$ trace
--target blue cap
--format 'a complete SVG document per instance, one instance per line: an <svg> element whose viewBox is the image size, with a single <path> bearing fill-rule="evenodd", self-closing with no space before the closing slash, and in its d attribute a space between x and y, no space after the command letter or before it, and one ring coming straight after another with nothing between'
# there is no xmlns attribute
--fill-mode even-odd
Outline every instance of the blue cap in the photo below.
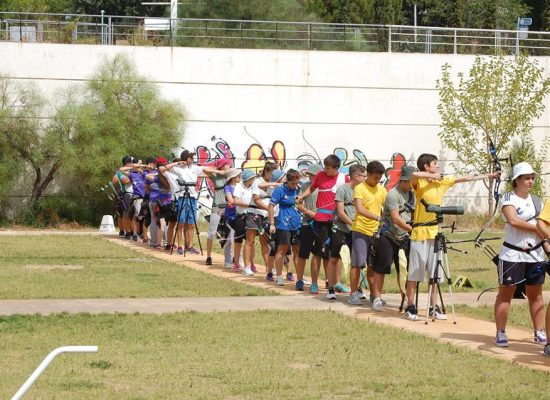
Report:
<svg viewBox="0 0 550 400"><path fill-rule="evenodd" d="M252 178L256 177L256 174L253 170L249 169L245 169L242 173L242 181L244 182Z"/></svg>
<svg viewBox="0 0 550 400"><path fill-rule="evenodd" d="M277 169L273 171L272 176L271 182L277 182L285 175L284 171L280 170L281 169Z"/></svg>

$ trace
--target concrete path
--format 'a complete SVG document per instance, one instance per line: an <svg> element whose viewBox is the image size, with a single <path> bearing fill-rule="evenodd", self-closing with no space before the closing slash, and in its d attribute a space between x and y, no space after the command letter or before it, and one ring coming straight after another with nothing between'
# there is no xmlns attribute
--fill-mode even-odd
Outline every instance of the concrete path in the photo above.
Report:
<svg viewBox="0 0 550 400"><path fill-rule="evenodd" d="M346 303L347 295L338 295L337 300L327 300L324 293L312 295L306 292L295 292L293 283L289 283L282 287L277 287L271 282L265 281L263 273L253 277L246 277L223 268L223 257L217 254L213 255L214 266L208 267L204 265L205 256L189 254L185 257L152 249L141 243L121 239L112 236L105 239L117 244L131 248L138 252L218 276L275 291L282 296L257 296L218 298L174 298L152 299L89 299L37 300L8 300L0 301L0 315L27 314L46 314L62 312L76 313L80 312L95 313L164 313L186 311L207 312L265 310L331 310L352 317L383 324L431 337L437 340L464 347L501 359L550 372L550 360L542 356L542 346L532 343L532 332L528 330L508 328L507 333L510 340L510 348L499 348L494 345L495 328L493 323L456 315L456 325L453 322L448 293L443 295L447 305L448 321L425 322L421 311L421 320L414 322L406 320L398 310L401 295L393 294L384 295L389 304L383 312L373 312L368 304L361 306L352 306ZM459 293L454 296L455 304L494 304L495 292L484 294L480 302L475 301L479 293ZM426 294L421 294L419 302L422 308L427 301ZM260 272L265 270L264 266L259 266Z"/></svg>

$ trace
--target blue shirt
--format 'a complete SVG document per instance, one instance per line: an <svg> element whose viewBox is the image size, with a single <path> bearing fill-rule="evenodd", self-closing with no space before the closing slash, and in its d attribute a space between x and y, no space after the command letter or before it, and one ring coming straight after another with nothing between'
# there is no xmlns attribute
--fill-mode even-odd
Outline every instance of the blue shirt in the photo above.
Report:
<svg viewBox="0 0 550 400"><path fill-rule="evenodd" d="M299 194L299 188L291 189L285 184L276 188L273 192L271 196L270 204L279 205L279 214L276 221L276 229L284 231L295 231L300 229L301 225L301 215L296 206L295 199Z"/></svg>
<svg viewBox="0 0 550 400"><path fill-rule="evenodd" d="M228 204L227 206L224 210L224 215L227 221L231 221L235 219L236 213L236 206L230 207ZM235 186L230 185L226 185L224 188L224 194L229 194L233 195L235 190Z"/></svg>
<svg viewBox="0 0 550 400"><path fill-rule="evenodd" d="M141 198L145 197L145 175L142 173L137 172L133 171L130 171L129 176L133 186L133 191L135 196Z"/></svg>

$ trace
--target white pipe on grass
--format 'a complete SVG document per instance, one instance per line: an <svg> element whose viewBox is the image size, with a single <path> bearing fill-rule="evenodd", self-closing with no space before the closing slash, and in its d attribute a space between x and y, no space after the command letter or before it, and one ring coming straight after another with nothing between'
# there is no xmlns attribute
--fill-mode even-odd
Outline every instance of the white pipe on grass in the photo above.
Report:
<svg viewBox="0 0 550 400"><path fill-rule="evenodd" d="M94 353L98 351L98 346L64 346L55 349L43 360L33 373L21 387L17 392L12 398L11 400L20 400L23 396L30 388L38 378L55 358L59 355L63 353Z"/></svg>

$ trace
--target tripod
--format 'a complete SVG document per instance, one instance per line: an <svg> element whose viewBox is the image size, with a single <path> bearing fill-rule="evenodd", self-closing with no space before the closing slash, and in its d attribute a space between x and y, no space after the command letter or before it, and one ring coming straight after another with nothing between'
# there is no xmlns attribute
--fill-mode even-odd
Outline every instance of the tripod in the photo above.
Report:
<svg viewBox="0 0 550 400"><path fill-rule="evenodd" d="M436 262L430 276L429 283L428 297L426 311L426 324L428 323L431 299L436 289L441 303L441 309L444 314L446 313L445 307L440 286L440 278L444 278L446 279L448 285L450 297L453 319L453 324L456 324L455 310L454 305L452 287L452 281L450 275L450 269L447 251L450 249L460 251L447 246L447 240L445 235L442 231L443 214L437 214L438 232L435 238L434 247L434 252L436 255ZM437 295L436 300L433 306L432 317L432 322L435 322L435 313L437 302ZM416 297L418 303L418 286L417 288ZM444 275L440 277L440 270Z"/></svg>
<svg viewBox="0 0 550 400"><path fill-rule="evenodd" d="M183 184L185 185L180 185L180 190L177 192L180 193L183 191L181 207L178 207L177 217L177 221L170 251L170 254L172 254L178 231L182 214L186 216L185 220L182 234L184 243L184 251L183 255L186 256L187 251L187 247L185 242L186 238L185 238L187 230L188 224L187 220L190 213L191 213L197 239L201 255L203 255L202 245L200 239L200 234L196 218L196 210L193 208L188 184Z"/></svg>

